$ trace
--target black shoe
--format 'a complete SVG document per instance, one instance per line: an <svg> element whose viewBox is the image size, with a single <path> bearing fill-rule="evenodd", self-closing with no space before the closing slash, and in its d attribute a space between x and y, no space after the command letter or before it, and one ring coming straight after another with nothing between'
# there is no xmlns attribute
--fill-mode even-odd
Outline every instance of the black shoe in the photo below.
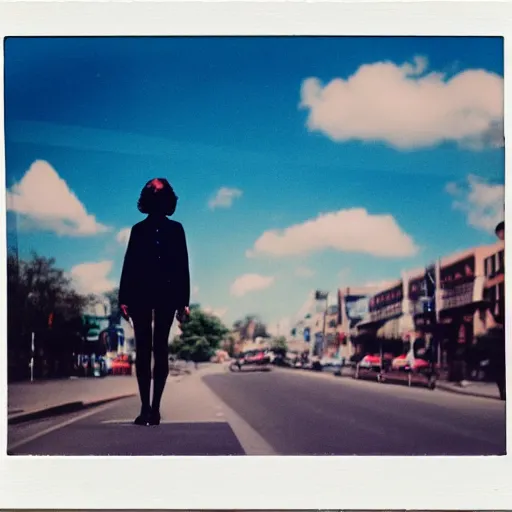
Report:
<svg viewBox="0 0 512 512"><path fill-rule="evenodd" d="M152 411L150 415L149 421L149 425L153 426L157 426L160 424L161 418L159 411Z"/></svg>
<svg viewBox="0 0 512 512"><path fill-rule="evenodd" d="M142 410L140 415L134 420L134 424L140 426L148 426L150 423L150 413L151 412Z"/></svg>

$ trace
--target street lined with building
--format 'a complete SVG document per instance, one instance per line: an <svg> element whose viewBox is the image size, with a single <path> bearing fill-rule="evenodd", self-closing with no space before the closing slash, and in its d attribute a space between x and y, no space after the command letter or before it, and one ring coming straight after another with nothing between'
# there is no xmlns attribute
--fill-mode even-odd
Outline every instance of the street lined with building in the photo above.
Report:
<svg viewBox="0 0 512 512"><path fill-rule="evenodd" d="M474 248L438 259L435 263L412 271L404 270L400 278L383 286L339 287L336 304L328 303L328 293L317 291L315 295L316 310L309 311L294 327L288 344L297 355L304 354L309 358L333 359L374 373L376 378L395 378L415 376L428 385L435 385L433 379L467 385L472 381L497 382L501 395L505 399L504 370L504 239L493 244Z"/></svg>

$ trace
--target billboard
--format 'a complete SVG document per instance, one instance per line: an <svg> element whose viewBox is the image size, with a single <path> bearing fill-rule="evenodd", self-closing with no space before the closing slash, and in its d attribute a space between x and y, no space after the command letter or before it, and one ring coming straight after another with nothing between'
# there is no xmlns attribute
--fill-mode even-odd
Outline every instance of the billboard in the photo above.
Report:
<svg viewBox="0 0 512 512"><path fill-rule="evenodd" d="M426 269L424 275L418 277L409 281L408 298L413 301L416 301L423 297L433 296L435 292L436 280L435 266L431 266Z"/></svg>
<svg viewBox="0 0 512 512"><path fill-rule="evenodd" d="M392 288L381 292L372 297L369 302L369 310L372 321L384 320L402 314L403 286L403 282L401 282Z"/></svg>
<svg viewBox="0 0 512 512"><path fill-rule="evenodd" d="M472 255L447 266L441 268L440 273L442 293L442 300L441 309L450 309L468 305L475 301L481 300L483 286L483 279L478 280L478 284L475 279L475 257Z"/></svg>

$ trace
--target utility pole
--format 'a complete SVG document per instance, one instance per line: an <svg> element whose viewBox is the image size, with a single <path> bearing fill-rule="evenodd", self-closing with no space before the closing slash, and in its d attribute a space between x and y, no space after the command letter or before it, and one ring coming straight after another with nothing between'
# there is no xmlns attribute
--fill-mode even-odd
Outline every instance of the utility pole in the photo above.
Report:
<svg viewBox="0 0 512 512"><path fill-rule="evenodd" d="M325 308L323 318L323 322L322 343L322 352L321 357L324 357L326 350L327 346L326 333L326 325L328 310L328 297L329 293L327 291L325 298Z"/></svg>
<svg viewBox="0 0 512 512"><path fill-rule="evenodd" d="M329 292L324 292L317 290L315 294L315 301L325 301L325 306L323 314L322 342L321 347L321 357L323 357L327 346L326 339L326 322L328 310L328 302ZM315 342L316 345L316 339Z"/></svg>
<svg viewBox="0 0 512 512"><path fill-rule="evenodd" d="M435 270L435 296L434 294L435 302L435 332L436 336L437 358L437 363L441 369L441 345L439 328L440 326L440 315L442 294L441 281L441 262L440 258L436 261Z"/></svg>
<svg viewBox="0 0 512 512"><path fill-rule="evenodd" d="M35 334L33 331L31 334L31 353L30 366L31 382L35 381L34 380L34 365L35 345Z"/></svg>

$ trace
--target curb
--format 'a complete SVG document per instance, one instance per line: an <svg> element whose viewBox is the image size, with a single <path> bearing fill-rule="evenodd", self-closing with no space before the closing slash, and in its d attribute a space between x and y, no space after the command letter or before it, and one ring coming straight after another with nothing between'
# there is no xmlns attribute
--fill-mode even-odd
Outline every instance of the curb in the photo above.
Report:
<svg viewBox="0 0 512 512"><path fill-rule="evenodd" d="M12 415L8 419L8 425L14 425L38 419L46 418L59 415L66 414L99 406L111 402L131 397L136 395L136 393L129 393L87 402L81 401L67 402L54 406Z"/></svg>
<svg viewBox="0 0 512 512"><path fill-rule="evenodd" d="M457 394L476 397L494 400L502 401L499 396L492 396L481 393L474 391L468 390L468 388L456 388L458 387L444 385L438 381L436 385L437 389Z"/></svg>
<svg viewBox="0 0 512 512"><path fill-rule="evenodd" d="M504 401L498 396L493 396L475 391L471 391L471 388L459 388L452 386L446 385L438 380L436 384L436 389L456 394L487 399L493 400ZM302 370L308 373L324 375L334 375L337 379L342 378L349 378L352 376L350 374L343 372L340 374L330 372L326 372L320 371L316 372L309 370ZM285 370L294 370L291 368L285 368Z"/></svg>

